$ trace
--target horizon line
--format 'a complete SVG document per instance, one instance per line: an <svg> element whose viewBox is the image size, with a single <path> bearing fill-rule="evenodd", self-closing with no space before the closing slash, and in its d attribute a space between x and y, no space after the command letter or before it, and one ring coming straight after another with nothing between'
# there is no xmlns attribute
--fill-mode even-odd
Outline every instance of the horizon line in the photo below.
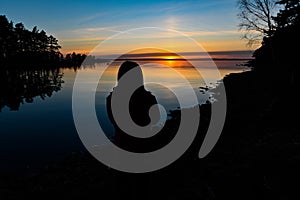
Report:
<svg viewBox="0 0 300 200"><path fill-rule="evenodd" d="M113 59L116 61L124 61L128 60L141 61L189 61L187 60L202 61L210 60L219 61L244 61L253 60L253 58L192 58L188 59L180 58L170 58L172 59L164 58L135 58L131 59L127 58L119 58L117 59ZM114 60L112 59L106 58L104 59L99 59L102 60Z"/></svg>
<svg viewBox="0 0 300 200"><path fill-rule="evenodd" d="M191 51L185 51L176 53L170 52L153 52L137 53L133 53L123 54L126 55L130 55L130 56L134 55L138 56L138 55L142 56L143 55L154 55L171 54L201 54L203 55L208 54L212 54L229 53L248 53L251 55L256 50L216 50L212 51L199 52ZM112 54L98 55L93 55L96 56L109 56L120 55L117 53L110 53ZM92 55L91 52L81 52L81 54ZM74 52L76 53L76 51L69 51L70 52L65 52L62 54L71 54Z"/></svg>
<svg viewBox="0 0 300 200"><path fill-rule="evenodd" d="M199 55L206 56L204 55L213 56L221 55L226 56L241 56L243 55L249 58L251 58L254 51L252 50L229 50L227 51L218 51L198 52L192 52L194 51L188 52L177 52L179 53L173 52L155 52L135 53L129 53L121 55L120 57L126 57L124 56L131 57L147 57L166 56L181 56L179 55L188 56L195 56ZM115 56L120 54L114 53L113 54L99 55L93 55L99 57L104 57L108 58L110 56Z"/></svg>

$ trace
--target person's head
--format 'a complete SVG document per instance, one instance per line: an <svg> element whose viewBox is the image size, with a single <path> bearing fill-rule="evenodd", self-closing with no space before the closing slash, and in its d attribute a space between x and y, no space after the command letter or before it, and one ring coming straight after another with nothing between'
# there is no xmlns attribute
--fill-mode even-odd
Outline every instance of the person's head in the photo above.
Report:
<svg viewBox="0 0 300 200"><path fill-rule="evenodd" d="M143 85L143 74L141 68L136 62L130 61L125 61L120 67L118 72L117 79L118 81L128 72L133 69L135 69L134 72L134 81L139 82Z"/></svg>

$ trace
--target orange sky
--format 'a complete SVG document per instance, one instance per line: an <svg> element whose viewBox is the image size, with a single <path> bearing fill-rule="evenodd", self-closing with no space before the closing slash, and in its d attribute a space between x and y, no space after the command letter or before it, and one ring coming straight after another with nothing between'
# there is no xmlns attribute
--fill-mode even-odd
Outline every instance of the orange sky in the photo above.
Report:
<svg viewBox="0 0 300 200"><path fill-rule="evenodd" d="M123 39L122 38L116 39L116 41L109 46L106 46L105 49L101 49L102 53L107 55L117 53L123 48L130 49L130 51L142 48L143 47L163 47L167 49L170 48L176 52L192 52L197 50L193 48L191 44L185 40L179 38L175 35L166 35L166 33L149 33L140 35L140 32L138 35ZM208 52L221 51L251 50L255 49L259 46L252 46L251 48L246 45L247 41L241 39L241 32L237 31L216 31L214 32L182 32L186 37L190 38L195 41L202 46L204 50ZM101 43L107 40L111 40L110 36L104 37L94 38L93 37L65 38L61 39L62 50L61 50L63 54L75 52L88 54Z"/></svg>
<svg viewBox="0 0 300 200"><path fill-rule="evenodd" d="M237 32L233 37L228 38L226 37L222 38L222 36L218 37L207 38L191 37L194 39L208 52L221 51L225 51L248 50L255 50L258 46L247 47L247 41L241 40ZM63 54L75 52L88 54L104 40L96 40L92 38L90 40L87 38L83 38L81 41L80 39L74 40L62 40L61 44L63 48L60 50ZM188 44L181 44L177 43L178 48L177 52L190 52L194 50L190 49ZM118 49L117 45L111 49L107 49L108 53L106 54L115 53L113 49L117 50ZM134 42L133 44L128 44L132 49L141 48L137 46L134 46Z"/></svg>
<svg viewBox="0 0 300 200"><path fill-rule="evenodd" d="M207 51L222 51L245 50L252 50L257 48L257 45L250 48L246 46L246 41L240 39L244 33L238 31L238 25L241 21L236 15L240 12L235 0L200 0L171 1L157 0L145 1L141 0L111 1L91 0L70 2L54 0L50 2L38 1L5 1L1 3L2 13L8 16L8 18L15 22L23 22L26 27L32 29L35 25L40 30L44 30L58 39L62 47L61 51L63 54L75 52L88 54L99 44L112 36L132 29L144 27L155 27L175 30L185 34L198 42ZM163 41L161 40L157 43L153 37L162 38L166 39L165 46L171 47L178 52L190 52L194 51L188 44L179 42L172 44L172 38L167 35L162 35L154 33L145 33L142 39L150 41L143 46L156 45L161 45ZM117 52L122 45L132 49L141 48L141 46L136 46L135 38L131 38L130 40L115 44L104 50L108 54ZM44 14L50 12L50 14Z"/></svg>

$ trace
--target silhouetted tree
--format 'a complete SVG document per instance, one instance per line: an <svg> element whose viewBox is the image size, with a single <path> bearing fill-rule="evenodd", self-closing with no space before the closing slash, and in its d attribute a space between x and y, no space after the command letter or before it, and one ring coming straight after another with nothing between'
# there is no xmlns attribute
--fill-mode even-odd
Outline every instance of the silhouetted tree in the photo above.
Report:
<svg viewBox="0 0 300 200"><path fill-rule="evenodd" d="M16 43L16 49L15 49L17 54L19 54L23 56L23 53L27 50L29 50L26 48L30 48L25 44L29 42L25 40L28 40L27 35L29 35L25 33L26 31L24 25L21 23L17 23L14 28Z"/></svg>
<svg viewBox="0 0 300 200"><path fill-rule="evenodd" d="M39 67L47 65L55 66L68 67L73 67L78 68L83 62L87 57L85 54L77 54L74 52L71 54L67 54L65 58L60 51L61 47L57 39L52 35L48 36L44 30L39 30L35 25L31 31L26 29L22 23L18 23L14 25L13 22L9 22L5 15L0 15L0 58L1 64L0 68L11 66L23 66L25 65ZM96 61L95 57L89 55L88 63L91 64L95 63Z"/></svg>
<svg viewBox="0 0 300 200"><path fill-rule="evenodd" d="M268 37L264 37L261 47L255 51L253 55L255 59L250 63L250 64L258 76L266 83L270 84L270 86L275 92L280 89L287 88L292 88L296 86L298 77L297 73L297 67L299 64L298 56L299 57L297 49L299 47L300 41L299 35L300 35L299 23L300 5L300 0L284 0L276 2L283 7L278 13L277 16L273 18L277 26L274 30L273 34Z"/></svg>
<svg viewBox="0 0 300 200"><path fill-rule="evenodd" d="M13 30L13 24L12 22L8 22L7 18L4 16L0 16L0 61L2 61L4 60L11 55L14 48L14 42L13 35L14 37Z"/></svg>
<svg viewBox="0 0 300 200"><path fill-rule="evenodd" d="M272 35L275 29L275 23L273 17L276 11L276 5L277 5L275 0L238 0L238 4L240 11L238 15L241 21L239 25L240 30L246 31L243 38L248 40L248 45L252 46L251 45L260 41L263 37Z"/></svg>
<svg viewBox="0 0 300 200"><path fill-rule="evenodd" d="M26 29L22 23L18 23L13 26L13 22L8 22L6 16L0 16L0 56L1 64L6 63L10 65L15 64L40 64L58 64L62 57L62 55L59 50L62 47L58 44L58 40L54 37L52 35L48 36L45 31L39 31L36 25L31 31Z"/></svg>
<svg viewBox="0 0 300 200"><path fill-rule="evenodd" d="M63 65L66 67L79 67L83 62L86 58L87 56L84 54L77 54L74 52L71 54L66 54L65 58L64 59Z"/></svg>
<svg viewBox="0 0 300 200"><path fill-rule="evenodd" d="M279 28L283 28L288 26L297 25L295 24L299 25L300 4L300 1L298 0L282 0L276 3L284 6L284 10L283 8L274 19L275 20L278 27Z"/></svg>

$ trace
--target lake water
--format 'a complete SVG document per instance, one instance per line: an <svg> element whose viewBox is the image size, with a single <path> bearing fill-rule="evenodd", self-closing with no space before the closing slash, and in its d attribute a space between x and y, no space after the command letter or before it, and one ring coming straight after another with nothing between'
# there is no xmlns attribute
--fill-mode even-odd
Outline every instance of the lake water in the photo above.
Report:
<svg viewBox="0 0 300 200"><path fill-rule="evenodd" d="M1 156L0 167L2 172L9 170L18 170L31 168L64 158L74 152L85 150L77 134L73 120L72 111L72 93L75 77L78 72L84 72L86 76L92 76L101 68L107 67L107 63L99 63L94 66L87 66L77 70L66 68L51 70L20 70L0 71L1 84L0 109L0 158ZM181 95L185 95L185 89L180 78L174 74L178 73L182 74L184 78L188 80L194 89L207 86L214 87L217 83L208 76L206 80L210 83L206 84L199 73L185 62L173 60L163 61L162 60L149 64L138 61L142 67L145 83L154 82L158 82L162 85L154 84L146 84L146 89L154 93L159 103L163 105L167 111L178 107L173 95L169 90L162 86L167 86L178 91ZM108 135L113 135L113 129L107 117L105 103L106 98L116 84L116 76L121 60L110 65L105 72L98 85L96 96L96 111L101 124ZM236 73L244 71L245 67L236 66L243 61L230 61L227 60L215 62L218 67L222 78L229 73ZM209 93L205 93L198 97L200 103L204 103L209 97ZM86 78L84 82L88 90L89 85L96 84ZM208 73L212 70L208 67L204 67L202 70ZM197 65L204 66L204 61L196 61ZM168 65L170 68L163 66ZM187 98L187 106L189 98Z"/></svg>

